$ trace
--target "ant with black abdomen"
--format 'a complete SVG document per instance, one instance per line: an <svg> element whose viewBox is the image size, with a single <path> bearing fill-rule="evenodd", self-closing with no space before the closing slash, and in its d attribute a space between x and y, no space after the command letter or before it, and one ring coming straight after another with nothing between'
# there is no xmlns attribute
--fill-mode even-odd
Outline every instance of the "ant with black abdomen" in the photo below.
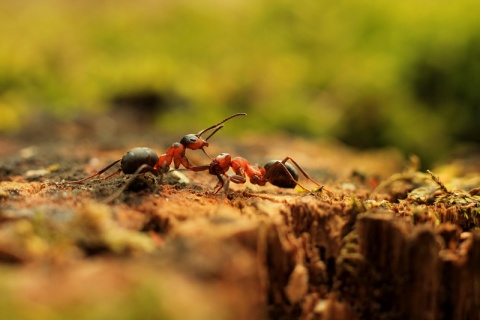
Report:
<svg viewBox="0 0 480 320"><path fill-rule="evenodd" d="M270 161L263 167L254 166L249 163L247 159L240 157L236 157L232 159L231 155L227 153L221 153L208 165L199 166L190 168L190 170L198 172L208 170L210 174L217 176L219 181L214 190L215 195L223 188L226 195L230 181L238 184L242 184L246 182L248 177L251 183L261 186L265 186L267 182L282 188L293 188L297 185L307 191L311 191L298 182L298 173L294 166L287 162L289 159L307 179L318 186L320 191L325 188L312 179L300 166L297 162L290 157L286 157L283 161L275 160ZM226 174L231 167L235 173L234 175ZM226 184L223 178L226 177Z"/></svg>
<svg viewBox="0 0 480 320"><path fill-rule="evenodd" d="M120 168L108 176L101 180L105 180L121 172L128 174L137 174L146 172L150 172L157 176L163 177L164 174L169 172L172 161L176 170L182 165L187 169L192 168L186 156L186 149L196 150L200 149L206 154L204 148L209 146L208 141L215 133L223 127L223 123L235 117L247 115L244 113L236 113L218 123L203 130L196 134L187 134L178 142L173 143L164 154L159 157L152 149L144 147L138 147L130 150L120 159L113 162L94 174L86 178L69 182L72 183L80 183L93 178L99 176L119 162L120 162ZM202 134L212 130L214 131L205 139L201 138Z"/></svg>

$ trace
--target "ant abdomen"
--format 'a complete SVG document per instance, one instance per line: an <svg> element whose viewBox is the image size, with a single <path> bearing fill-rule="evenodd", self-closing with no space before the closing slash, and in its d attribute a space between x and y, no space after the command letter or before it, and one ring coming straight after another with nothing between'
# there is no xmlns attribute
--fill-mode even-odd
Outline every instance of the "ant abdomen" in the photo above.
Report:
<svg viewBox="0 0 480 320"><path fill-rule="evenodd" d="M145 147L138 147L130 150L122 157L121 162L121 167L122 171L126 174L132 174L143 165L147 165L152 167L156 164L158 160L158 156L152 149Z"/></svg>
<svg viewBox="0 0 480 320"><path fill-rule="evenodd" d="M281 165L277 165L274 169L270 176L268 181L272 184L278 187L285 188L295 188L297 184L291 178L285 171L284 167ZM299 176L297 171L294 166L287 162L283 164L291 175L294 180L297 181ZM272 160L264 165L265 170L267 171L273 166L277 163L281 163L281 160Z"/></svg>

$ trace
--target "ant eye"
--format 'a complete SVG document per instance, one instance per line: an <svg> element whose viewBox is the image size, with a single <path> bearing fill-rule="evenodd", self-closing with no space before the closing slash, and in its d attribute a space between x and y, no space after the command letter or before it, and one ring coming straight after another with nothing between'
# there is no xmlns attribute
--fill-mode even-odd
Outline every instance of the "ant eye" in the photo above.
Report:
<svg viewBox="0 0 480 320"><path fill-rule="evenodd" d="M180 141L180 142L182 145L187 146L193 144L197 142L197 137L193 134L187 134L189 135L185 135Z"/></svg>

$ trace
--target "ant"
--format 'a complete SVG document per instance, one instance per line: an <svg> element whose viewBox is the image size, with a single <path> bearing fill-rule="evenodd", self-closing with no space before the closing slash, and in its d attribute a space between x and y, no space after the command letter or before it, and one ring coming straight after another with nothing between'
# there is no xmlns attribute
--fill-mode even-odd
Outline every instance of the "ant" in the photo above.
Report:
<svg viewBox="0 0 480 320"><path fill-rule="evenodd" d="M93 178L102 174L120 161L120 168L108 176L101 179L106 180L115 175L121 172L125 174L138 174L144 172L150 172L157 176L160 175L163 179L163 174L168 173L172 162L177 170L181 165L188 169L192 168L185 154L187 149L196 150L200 149L208 156L203 147L209 147L208 141L215 133L223 127L223 123L235 117L247 115L244 113L236 113L218 123L203 130L196 134L187 134L178 142L173 143L164 154L159 157L152 149L144 147L138 147L130 150L120 159L115 161L89 177L71 182L72 183L80 183ZM204 140L201 135L211 130L215 130Z"/></svg>
<svg viewBox="0 0 480 320"><path fill-rule="evenodd" d="M270 161L262 167L255 166L250 164L247 159L240 157L236 157L232 159L231 155L227 153L221 153L208 165L199 166L190 168L190 170L198 172L208 170L211 175L216 175L219 181L215 187L214 192L216 195L225 185L225 194L227 193L230 180L231 181L238 184L244 184L247 180L247 175L252 184L263 186L268 182L278 187L285 188L293 188L297 185L306 191L311 191L298 182L298 173L294 166L287 162L289 160L294 164L307 179L318 186L320 191L325 189L310 177L291 157L287 157L283 160L274 160ZM234 175L227 175L226 173L231 167L235 173ZM222 175L226 177L226 182L223 180Z"/></svg>

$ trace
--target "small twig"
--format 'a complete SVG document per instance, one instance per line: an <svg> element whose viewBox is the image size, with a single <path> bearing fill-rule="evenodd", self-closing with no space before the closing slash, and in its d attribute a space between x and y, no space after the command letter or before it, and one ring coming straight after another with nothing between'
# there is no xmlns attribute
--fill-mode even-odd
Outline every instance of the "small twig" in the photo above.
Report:
<svg viewBox="0 0 480 320"><path fill-rule="evenodd" d="M426 171L431 175L432 180L439 186L442 191L446 193L450 193L444 184L440 181L439 177L436 176L429 170Z"/></svg>

